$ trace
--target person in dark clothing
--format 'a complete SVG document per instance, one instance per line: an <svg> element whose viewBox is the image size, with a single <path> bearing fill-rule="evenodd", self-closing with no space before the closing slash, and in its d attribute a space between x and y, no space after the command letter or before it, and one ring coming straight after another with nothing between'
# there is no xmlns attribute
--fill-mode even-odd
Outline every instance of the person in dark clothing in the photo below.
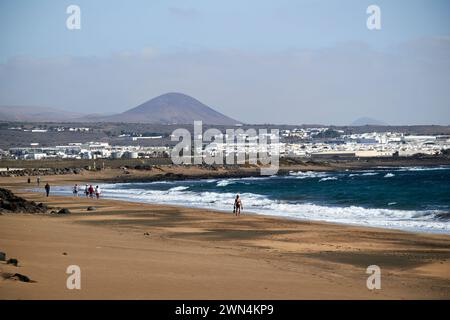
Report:
<svg viewBox="0 0 450 320"><path fill-rule="evenodd" d="M234 204L234 208L233 212L234 212L236 216L240 216L241 210L242 209L243 209L242 201L241 200L239 194L237 194L235 200Z"/></svg>
<svg viewBox="0 0 450 320"><path fill-rule="evenodd" d="M47 198L48 197L50 192L50 187L49 183L46 183L45 188Z"/></svg>
<svg viewBox="0 0 450 320"><path fill-rule="evenodd" d="M73 193L75 197L78 197L78 194L79 188L77 184L75 184L73 188Z"/></svg>

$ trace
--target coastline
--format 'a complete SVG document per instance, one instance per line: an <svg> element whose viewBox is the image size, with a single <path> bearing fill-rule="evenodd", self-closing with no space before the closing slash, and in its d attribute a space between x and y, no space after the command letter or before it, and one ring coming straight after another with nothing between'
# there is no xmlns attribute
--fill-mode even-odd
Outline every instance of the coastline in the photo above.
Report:
<svg viewBox="0 0 450 320"><path fill-rule="evenodd" d="M144 159L112 160L104 161L106 170L110 174L101 176L98 171L83 170L84 167L93 166L95 160L80 160L76 161L70 160L35 160L31 161L23 160L0 160L0 173L7 177L5 170L8 166L13 172L15 167L29 170L24 173L12 173L13 176L61 175L62 169L70 173L74 171L84 172L84 174L93 174L97 181L114 183L129 182L145 182L167 180L178 180L197 179L257 177L261 176L259 167L254 165L239 166L235 165L174 165L170 162L164 163L162 159L157 158L153 159ZM318 171L329 172L349 170L373 170L382 167L416 167L439 166L450 166L450 157L433 157L368 158L366 159L344 160L329 159L323 160L308 160L291 158L281 159L280 166L277 175L285 175L292 171ZM103 166L100 162L96 166Z"/></svg>
<svg viewBox="0 0 450 320"><path fill-rule="evenodd" d="M450 166L443 165L438 167L434 166L392 167L373 167L356 170L333 170L323 171L316 167L311 170L302 170L298 167L283 167L282 173L275 176L262 176L258 174L257 169L253 167L232 171L221 168L212 169L204 166L174 166L158 167L152 170L130 169L95 171L91 180L85 183L99 184L104 193L103 198L116 200L193 208L200 208L214 211L229 212L233 200L230 196L230 191L219 188L214 189L215 181L221 187L243 180L265 180L275 178L296 177L301 178L319 176L331 176L319 180L340 180L342 174L350 177L360 175L364 176L368 175L372 176L389 170L388 178L394 176L393 172L424 171L442 169L450 169ZM266 195L262 196L256 191L246 190L242 191L238 189L233 192L244 192L247 200L246 213L305 221L317 221L355 226L370 227L420 233L450 234L450 230L442 217L448 215L446 211L438 212L431 209L427 212L420 209L411 208L379 207L362 206L356 203L349 207L316 203L299 205L274 202ZM67 185L57 184L54 194L59 195L72 196L71 188L75 182ZM402 221L402 217L409 215L440 216L434 220ZM114 184L133 184L133 192L127 192L127 187L123 186L115 188ZM161 191L144 186L149 183L158 185L163 182ZM384 215L386 219L363 219L370 216ZM207 185L201 190L195 191L196 182ZM260 200L271 202L263 206L258 205ZM182 194L178 191L188 189L188 193ZM397 215L397 219L390 219L390 215ZM356 217L350 216L356 210Z"/></svg>
<svg viewBox="0 0 450 320"><path fill-rule="evenodd" d="M69 208L72 213L68 215L49 215L5 214L0 217L0 250L19 259L19 272L38 282L25 283L9 280L0 280L0 298L7 299L29 298L34 299L93 299L215 299L394 299L427 298L450 299L450 235L405 232L389 229L361 227L320 222L302 221L250 214L236 218L231 214L213 210L165 205L144 204L114 200L52 196L47 199L41 194L20 191L28 185L23 177L0 178L0 186L8 188L27 199L45 203L51 206ZM44 176L42 180L61 185L87 181L105 181L123 173L122 169L78 175ZM86 276L83 289L75 292L65 288L66 265L78 263ZM382 290L369 291L366 287L366 267L376 263L382 270ZM16 267L0 264L2 272L14 272ZM96 211L86 211L87 206L96 206ZM140 171L127 174L139 175Z"/></svg>

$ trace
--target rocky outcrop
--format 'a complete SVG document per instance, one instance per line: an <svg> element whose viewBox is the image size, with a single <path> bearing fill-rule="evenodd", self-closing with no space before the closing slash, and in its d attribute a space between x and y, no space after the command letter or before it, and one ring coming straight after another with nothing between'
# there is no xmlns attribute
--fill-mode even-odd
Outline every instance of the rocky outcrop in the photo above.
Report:
<svg viewBox="0 0 450 320"><path fill-rule="evenodd" d="M37 204L33 201L29 201L23 198L14 195L11 191L6 189L0 188L0 212L9 213L44 213L48 210L47 206L41 203Z"/></svg>
<svg viewBox="0 0 450 320"><path fill-rule="evenodd" d="M11 169L6 171L2 171L0 172L0 176L37 176L54 175L77 174L81 174L84 170L85 169L77 168L49 168L45 169L41 168L42 169Z"/></svg>
<svg viewBox="0 0 450 320"><path fill-rule="evenodd" d="M69 214L71 213L69 209L65 208L61 209L56 213L59 214Z"/></svg>

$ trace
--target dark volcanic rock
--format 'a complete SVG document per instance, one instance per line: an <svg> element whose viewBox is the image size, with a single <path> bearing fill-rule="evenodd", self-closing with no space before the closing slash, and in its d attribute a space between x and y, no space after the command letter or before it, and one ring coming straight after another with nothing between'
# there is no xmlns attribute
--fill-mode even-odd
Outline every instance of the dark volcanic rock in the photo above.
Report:
<svg viewBox="0 0 450 320"><path fill-rule="evenodd" d="M27 282L30 283L37 282L32 280L28 277L28 276L17 273L14 274L10 273L3 273L2 272L1 277L5 279L16 280L23 282Z"/></svg>
<svg viewBox="0 0 450 320"><path fill-rule="evenodd" d="M151 171L152 169L153 168L149 165L137 165L133 168L136 170L144 170Z"/></svg>
<svg viewBox="0 0 450 320"><path fill-rule="evenodd" d="M69 209L65 208L64 208L60 210L56 213L61 214L69 214L71 213Z"/></svg>
<svg viewBox="0 0 450 320"><path fill-rule="evenodd" d="M9 264L11 264L17 267L18 265L18 260L14 258L9 258L11 259L8 259L6 263Z"/></svg>
<svg viewBox="0 0 450 320"><path fill-rule="evenodd" d="M6 254L4 252L0 252L0 261L5 261L6 259Z"/></svg>
<svg viewBox="0 0 450 320"><path fill-rule="evenodd" d="M48 210L48 208L45 204L41 203L40 203L36 206L46 211Z"/></svg>
<svg viewBox="0 0 450 320"><path fill-rule="evenodd" d="M87 208L87 211L95 211L96 209L97 208L91 206Z"/></svg>
<svg viewBox="0 0 450 320"><path fill-rule="evenodd" d="M79 168L52 168L40 169L31 168L27 169L21 169L6 171L2 171L0 172L0 176L28 176L26 177L37 176L51 175L62 174L79 174L85 169Z"/></svg>
<svg viewBox="0 0 450 320"><path fill-rule="evenodd" d="M43 204L37 205L35 202L26 200L13 194L10 190L0 188L0 211L18 213L45 213L48 208Z"/></svg>
<svg viewBox="0 0 450 320"><path fill-rule="evenodd" d="M16 279L22 282L31 282L31 280L27 276L17 273L16 273L11 277L14 279Z"/></svg>

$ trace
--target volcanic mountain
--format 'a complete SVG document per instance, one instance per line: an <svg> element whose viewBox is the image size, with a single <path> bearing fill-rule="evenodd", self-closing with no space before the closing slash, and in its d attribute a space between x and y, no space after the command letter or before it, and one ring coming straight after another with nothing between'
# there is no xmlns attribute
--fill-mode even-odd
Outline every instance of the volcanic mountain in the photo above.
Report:
<svg viewBox="0 0 450 320"><path fill-rule="evenodd" d="M95 121L119 122L130 123L144 123L167 124L192 124L196 120L201 120L204 124L223 125L235 125L239 122L220 113L197 100L185 94L179 93L167 93L156 97L136 107L122 113L97 119Z"/></svg>

